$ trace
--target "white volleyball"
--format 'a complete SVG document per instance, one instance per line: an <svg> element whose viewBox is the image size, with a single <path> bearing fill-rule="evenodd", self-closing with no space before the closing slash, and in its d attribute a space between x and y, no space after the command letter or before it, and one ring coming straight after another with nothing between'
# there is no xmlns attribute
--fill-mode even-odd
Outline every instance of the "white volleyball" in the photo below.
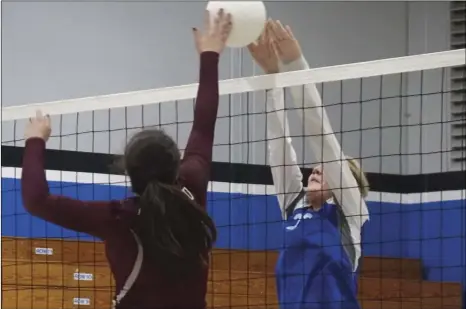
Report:
<svg viewBox="0 0 466 309"><path fill-rule="evenodd" d="M233 25L231 33L226 44L230 47L243 47L257 40L264 28L267 16L266 15L266 9L264 3L261 1L210 1L207 6L207 10L210 12L211 20L213 20L220 9L224 9L225 13L228 13L232 15L232 19Z"/></svg>

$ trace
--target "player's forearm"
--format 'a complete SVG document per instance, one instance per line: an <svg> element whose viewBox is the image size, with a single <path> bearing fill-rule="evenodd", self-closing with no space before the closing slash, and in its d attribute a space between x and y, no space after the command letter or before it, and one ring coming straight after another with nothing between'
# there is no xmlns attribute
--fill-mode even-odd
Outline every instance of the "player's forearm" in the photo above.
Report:
<svg viewBox="0 0 466 309"><path fill-rule="evenodd" d="M211 161L214 136L216 122L219 103L218 74L218 70L219 54L214 52L205 52L201 54L199 85L197 97L195 104L193 126L188 141L185 152L185 157L194 154L201 155L203 159L209 162Z"/></svg>
<svg viewBox="0 0 466 309"><path fill-rule="evenodd" d="M268 145L271 161L270 166L287 164L286 165L296 164L296 155L292 145L289 129L288 121L284 106L283 89L278 88L267 91L267 104L266 109L267 131L267 137Z"/></svg>
<svg viewBox="0 0 466 309"><path fill-rule="evenodd" d="M275 88L267 91L266 102L266 108L267 130L267 137L269 141L272 141L281 138L285 137L289 137L289 132L287 120L285 111L284 102L284 94L283 89L279 88Z"/></svg>
<svg viewBox="0 0 466 309"><path fill-rule="evenodd" d="M216 121L219 102L218 77L218 72L219 54L215 52L203 52L200 57L200 67L199 86L194 113L193 130L202 131L203 134L208 134L213 136Z"/></svg>
<svg viewBox="0 0 466 309"><path fill-rule="evenodd" d="M304 56L302 56L296 60L286 64L280 63L280 72L288 72L292 71L305 70L310 68Z"/></svg>
<svg viewBox="0 0 466 309"><path fill-rule="evenodd" d="M200 72L198 92L195 107L193 125L184 154L183 162L180 169L180 178L191 192L195 195L197 201L200 205L205 206L207 186L210 176L213 151L213 146L215 127L219 103L218 72L219 54L215 52L203 52L200 57Z"/></svg>
<svg viewBox="0 0 466 309"><path fill-rule="evenodd" d="M269 163L273 177L274 185L279 202L281 210L284 216L287 207L296 197L302 189L302 175L298 165L296 153L292 145L292 140L290 136L288 123L284 105L284 98L283 89L275 89L267 91L267 135L269 158Z"/></svg>
<svg viewBox="0 0 466 309"><path fill-rule="evenodd" d="M308 136L307 141L311 144L312 148L319 149L315 151L315 158L318 163L322 161L322 155L323 141L322 139L324 135L333 133L324 109L322 106L322 100L315 84L306 84L301 86L291 87L290 91L292 96L293 102L296 107L301 109L304 115L304 134ZM287 64L281 64L280 68L282 72L290 71L303 70L309 69L309 66L305 58L302 55L299 59Z"/></svg>
<svg viewBox="0 0 466 309"><path fill-rule="evenodd" d="M322 105L322 100L317 88L315 84L305 84L307 85L291 87L291 92L295 105L306 108L307 107L317 107ZM310 68L304 56L301 56L300 58L290 63L286 64L280 64L280 72L286 72L302 70L306 70Z"/></svg>
<svg viewBox="0 0 466 309"><path fill-rule="evenodd" d="M26 141L26 144L24 150L22 172L21 182L22 186L22 195L24 206L28 211L34 215L39 215L44 211L45 202L49 194L49 189L44 169L45 141L39 138L31 138Z"/></svg>

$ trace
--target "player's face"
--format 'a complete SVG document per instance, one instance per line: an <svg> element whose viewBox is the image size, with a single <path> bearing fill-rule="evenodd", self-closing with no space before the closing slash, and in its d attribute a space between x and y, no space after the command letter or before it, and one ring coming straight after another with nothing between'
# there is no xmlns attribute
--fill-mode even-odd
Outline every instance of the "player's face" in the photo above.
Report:
<svg viewBox="0 0 466 309"><path fill-rule="evenodd" d="M328 188L328 185L325 180L323 176L322 170L322 166L319 165L313 169L312 173L308 179L308 185L307 190L309 195L312 200L322 200L322 202L330 198L331 197L331 193Z"/></svg>

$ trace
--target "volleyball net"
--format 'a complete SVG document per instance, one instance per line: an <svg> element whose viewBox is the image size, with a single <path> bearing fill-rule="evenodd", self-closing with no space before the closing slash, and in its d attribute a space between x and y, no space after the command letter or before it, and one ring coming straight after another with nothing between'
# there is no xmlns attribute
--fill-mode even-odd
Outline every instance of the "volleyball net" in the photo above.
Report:
<svg viewBox="0 0 466 309"><path fill-rule="evenodd" d="M359 296L365 308L379 308L384 303L397 307L403 301L430 308L455 308L461 301L461 282L464 278L466 241L464 234L465 202L466 86L465 49L268 75L248 77L220 81L220 106L216 128L208 208L220 232L212 268L208 302L213 307L258 308L277 303L273 273L275 253L283 244L284 235L276 196L283 192L273 186L267 144L267 90L283 88L286 114L295 151L306 181L312 167L324 162L332 189L340 192L343 200L356 202L360 210L367 205L371 220L366 224L362 237L363 254ZM48 224L27 214L21 203L19 182L26 121L39 109L52 118L52 136L47 144L46 166L51 192L85 200L122 199L130 194L126 177L111 170L114 155L121 154L128 139L141 129L160 128L166 130L184 149L191 128L198 84L188 85L2 108L2 253L3 274L2 283L4 308L45 308L71 308L75 305L101 309L111 302L112 281L100 243L92 238ZM342 153L359 161L370 183L370 193L365 202L361 201L353 178L343 160ZM323 102L322 107L306 105L305 94L299 103L288 94L290 86L303 92L308 84L316 84ZM413 286L412 290L402 291L404 281ZM444 288L438 281L458 282ZM416 286L420 283L433 285L428 289ZM429 272L423 276L420 262Z"/></svg>

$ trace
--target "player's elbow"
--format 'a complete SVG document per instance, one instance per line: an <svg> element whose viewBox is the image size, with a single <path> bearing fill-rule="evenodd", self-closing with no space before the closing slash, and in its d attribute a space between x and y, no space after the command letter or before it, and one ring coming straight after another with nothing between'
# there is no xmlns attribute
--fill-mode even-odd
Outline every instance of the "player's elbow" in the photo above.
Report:
<svg viewBox="0 0 466 309"><path fill-rule="evenodd" d="M40 216L40 214L45 207L49 195L48 192L43 192L35 187L24 187L23 185L22 191L22 195L23 205L26 211L28 211L31 215L36 216Z"/></svg>

